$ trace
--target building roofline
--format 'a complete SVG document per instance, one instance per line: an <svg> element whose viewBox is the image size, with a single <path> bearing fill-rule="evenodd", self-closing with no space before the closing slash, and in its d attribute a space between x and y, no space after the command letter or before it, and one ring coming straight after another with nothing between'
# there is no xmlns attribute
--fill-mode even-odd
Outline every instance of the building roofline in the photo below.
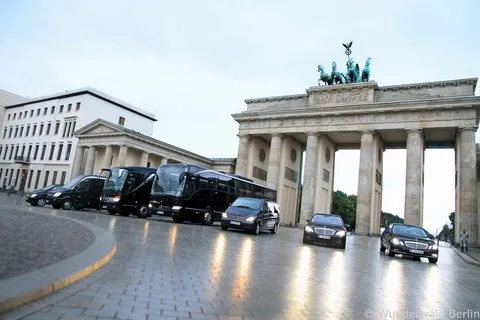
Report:
<svg viewBox="0 0 480 320"><path fill-rule="evenodd" d="M3 106L7 109L24 106L35 103L42 102L55 99L67 98L84 94L89 94L92 96L110 103L134 113L141 116L153 121L157 121L154 114L149 113L134 106L118 99L105 93L95 89L91 87L86 87L60 93L54 94L31 99L24 102L10 105Z"/></svg>

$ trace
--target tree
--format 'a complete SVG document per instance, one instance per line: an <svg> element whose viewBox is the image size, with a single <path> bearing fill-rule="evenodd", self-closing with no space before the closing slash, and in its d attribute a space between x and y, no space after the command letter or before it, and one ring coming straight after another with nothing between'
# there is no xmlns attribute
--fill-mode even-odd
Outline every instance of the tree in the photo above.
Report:
<svg viewBox="0 0 480 320"><path fill-rule="evenodd" d="M404 223L404 219L396 215L386 212L381 211L381 219L380 226L382 227L386 227L392 223Z"/></svg>
<svg viewBox="0 0 480 320"><path fill-rule="evenodd" d="M332 213L341 215L346 225L347 223L353 230L355 227L356 212L357 196L355 195L349 195L339 190L334 191L332 209Z"/></svg>
<svg viewBox="0 0 480 320"><path fill-rule="evenodd" d="M454 238L455 240L455 212L451 212L449 215L449 220L450 220L452 225L452 229L450 235L452 239L452 242Z"/></svg>
<svg viewBox="0 0 480 320"><path fill-rule="evenodd" d="M439 239L445 240L445 241L452 237L452 233L453 235L453 230L449 228L450 227L446 224L445 224L442 229L440 233L437 237Z"/></svg>

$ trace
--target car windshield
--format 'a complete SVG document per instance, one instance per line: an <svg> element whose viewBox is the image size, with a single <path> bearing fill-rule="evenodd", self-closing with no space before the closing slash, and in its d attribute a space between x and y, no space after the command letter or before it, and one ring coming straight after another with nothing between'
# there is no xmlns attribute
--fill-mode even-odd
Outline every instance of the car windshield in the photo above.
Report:
<svg viewBox="0 0 480 320"><path fill-rule="evenodd" d="M109 191L118 194L122 191L124 183L128 174L128 169L115 167L111 169L111 173L107 179L105 184L104 191Z"/></svg>
<svg viewBox="0 0 480 320"><path fill-rule="evenodd" d="M316 215L312 218L312 222L314 223L323 224L335 225L342 226L343 224L343 222L341 218L337 216L329 215Z"/></svg>
<svg viewBox="0 0 480 320"><path fill-rule="evenodd" d="M413 226L403 225L394 225L392 229L392 232L398 234L412 236L416 237L427 238L427 235L425 231L421 228Z"/></svg>
<svg viewBox="0 0 480 320"><path fill-rule="evenodd" d="M72 179L63 186L64 188L68 190L74 187L80 180L84 178L84 176L78 176Z"/></svg>
<svg viewBox="0 0 480 320"><path fill-rule="evenodd" d="M246 208L254 210L258 210L260 207L262 203L262 200L258 199L244 198L237 198L232 204L232 206L237 207Z"/></svg>

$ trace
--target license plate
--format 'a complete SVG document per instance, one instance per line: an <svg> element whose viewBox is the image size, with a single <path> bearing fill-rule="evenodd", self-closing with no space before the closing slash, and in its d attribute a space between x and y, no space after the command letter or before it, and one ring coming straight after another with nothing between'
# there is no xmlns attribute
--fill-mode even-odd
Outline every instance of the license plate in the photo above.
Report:
<svg viewBox="0 0 480 320"><path fill-rule="evenodd" d="M410 249L409 251L412 253L420 254L424 254L424 251L420 250Z"/></svg>
<svg viewBox="0 0 480 320"><path fill-rule="evenodd" d="M102 209L107 209L107 207L108 206L104 205L103 204Z"/></svg>
<svg viewBox="0 0 480 320"><path fill-rule="evenodd" d="M235 225L239 225L242 224L238 221L230 221L230 224Z"/></svg>
<svg viewBox="0 0 480 320"><path fill-rule="evenodd" d="M326 235L318 235L316 236L320 239L331 239L331 237Z"/></svg>

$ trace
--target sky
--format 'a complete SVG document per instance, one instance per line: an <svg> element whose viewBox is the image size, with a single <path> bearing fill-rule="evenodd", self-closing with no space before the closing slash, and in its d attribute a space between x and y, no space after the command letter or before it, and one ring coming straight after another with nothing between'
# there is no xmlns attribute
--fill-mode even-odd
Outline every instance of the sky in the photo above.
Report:
<svg viewBox="0 0 480 320"><path fill-rule="evenodd" d="M0 89L31 98L90 86L157 115L152 137L208 157L236 157L238 148L238 125L230 115L247 110L244 99L303 93L318 81L317 65L336 61L340 67L345 59L343 44L353 40L352 57L362 65L367 57L372 57L370 78L381 86L476 77L480 76L478 15L480 5L478 1L405 0L399 1L287 1L283 0L195 1L53 0L17 1L0 1ZM448 214L455 209L454 150L426 150L425 157L424 226L433 234L448 221ZM384 155L384 178L382 210L403 217L405 185L405 150L387 150ZM338 151L336 155L335 189L351 194L357 194L359 151Z"/></svg>

